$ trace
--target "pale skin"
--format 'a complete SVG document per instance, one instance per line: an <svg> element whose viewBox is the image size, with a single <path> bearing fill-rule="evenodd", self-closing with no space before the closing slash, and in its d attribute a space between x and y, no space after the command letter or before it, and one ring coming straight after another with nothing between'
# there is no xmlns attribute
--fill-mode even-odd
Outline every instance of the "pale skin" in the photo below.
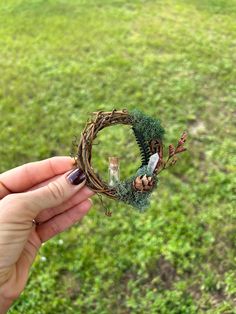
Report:
<svg viewBox="0 0 236 314"><path fill-rule="evenodd" d="M71 226L82 219L92 205L90 198L94 193L86 186L84 181L78 185L73 185L68 181L67 176L71 171L73 167L74 160L69 157L54 157L46 160L30 163L24 165L0 174L0 314L6 313L10 306L23 290L27 282L30 268L43 242L48 240ZM38 224L33 223L34 219Z"/></svg>

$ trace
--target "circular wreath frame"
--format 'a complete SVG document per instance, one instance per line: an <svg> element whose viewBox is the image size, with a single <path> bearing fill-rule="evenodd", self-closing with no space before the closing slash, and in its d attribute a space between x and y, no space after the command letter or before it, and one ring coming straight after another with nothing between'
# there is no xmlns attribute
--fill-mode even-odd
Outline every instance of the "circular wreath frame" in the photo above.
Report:
<svg viewBox="0 0 236 314"><path fill-rule="evenodd" d="M82 133L78 147L77 158L77 165L84 173L86 177L86 184L95 192L99 194L104 194L111 198L123 201L141 210L148 206L149 197L156 185L158 179L157 176L161 171L176 163L177 159L176 155L185 151L184 144L188 134L184 131L175 148L173 144L169 145L167 161L163 159L163 135L165 131L158 120L152 117L148 117L138 110L129 112L125 109L121 110L114 110L107 112L102 111L94 112L94 118L88 121ZM100 178L99 174L96 173L91 165L93 141L97 136L98 132L105 128L117 124L131 125L138 145L139 145L141 157L141 166L134 175L124 181L119 182L115 187L110 186ZM151 156L158 152L159 159L153 171L148 168Z"/></svg>
<svg viewBox="0 0 236 314"><path fill-rule="evenodd" d="M97 111L99 112L94 112L95 118L87 123L82 133L80 142L78 146L78 153L77 164L80 169L85 173L87 185L95 192L104 194L112 198L116 198L116 189L111 187L99 177L99 176L94 170L91 164L92 154L92 148L93 142L99 132L106 127L111 126L117 124L132 125L132 119L127 110L125 109L119 111L115 109L109 112Z"/></svg>

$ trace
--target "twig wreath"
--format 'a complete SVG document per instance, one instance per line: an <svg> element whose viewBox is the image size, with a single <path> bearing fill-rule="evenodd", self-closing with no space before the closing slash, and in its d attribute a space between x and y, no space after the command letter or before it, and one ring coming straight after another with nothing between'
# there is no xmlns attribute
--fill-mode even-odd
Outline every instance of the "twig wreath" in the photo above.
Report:
<svg viewBox="0 0 236 314"><path fill-rule="evenodd" d="M161 125L159 120L147 116L137 109L130 112L126 110L114 110L110 112L99 111L94 113L94 118L87 123L82 133L78 147L77 158L77 166L85 173L87 185L96 193L103 194L111 198L124 202L142 210L148 206L151 194L157 185L158 179L158 174L163 170L175 164L177 160L176 155L185 151L186 149L184 146L187 136L186 132L183 133L176 147L169 145L168 156L166 160L163 159L163 143L164 129ZM141 161L141 165L135 174L123 181L118 181L112 186L105 182L100 178L99 174L95 172L91 164L93 142L99 131L105 128L117 124L130 125L134 133L138 145L140 149Z"/></svg>

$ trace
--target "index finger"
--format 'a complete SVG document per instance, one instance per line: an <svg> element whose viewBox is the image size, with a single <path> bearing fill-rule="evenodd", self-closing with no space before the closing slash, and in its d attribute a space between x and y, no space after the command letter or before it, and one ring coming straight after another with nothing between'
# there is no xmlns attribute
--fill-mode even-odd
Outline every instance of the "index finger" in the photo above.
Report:
<svg viewBox="0 0 236 314"><path fill-rule="evenodd" d="M69 170L73 168L74 160L73 158L64 156L57 156L45 160L28 163L8 171L0 174L0 199L10 193L23 192L28 189L41 182L49 179L54 176L62 174Z"/></svg>

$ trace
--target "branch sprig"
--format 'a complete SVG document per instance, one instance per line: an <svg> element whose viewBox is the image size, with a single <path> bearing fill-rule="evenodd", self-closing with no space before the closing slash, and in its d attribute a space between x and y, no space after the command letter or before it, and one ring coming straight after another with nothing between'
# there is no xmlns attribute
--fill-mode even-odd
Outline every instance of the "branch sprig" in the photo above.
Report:
<svg viewBox="0 0 236 314"><path fill-rule="evenodd" d="M187 139L187 134L185 130L178 142L176 147L172 144L169 145L168 150L168 156L166 161L164 160L163 159L162 164L158 172L159 173L163 170L168 168L171 166L175 165L178 159L178 158L176 155L181 153L187 150L187 149L184 145Z"/></svg>

